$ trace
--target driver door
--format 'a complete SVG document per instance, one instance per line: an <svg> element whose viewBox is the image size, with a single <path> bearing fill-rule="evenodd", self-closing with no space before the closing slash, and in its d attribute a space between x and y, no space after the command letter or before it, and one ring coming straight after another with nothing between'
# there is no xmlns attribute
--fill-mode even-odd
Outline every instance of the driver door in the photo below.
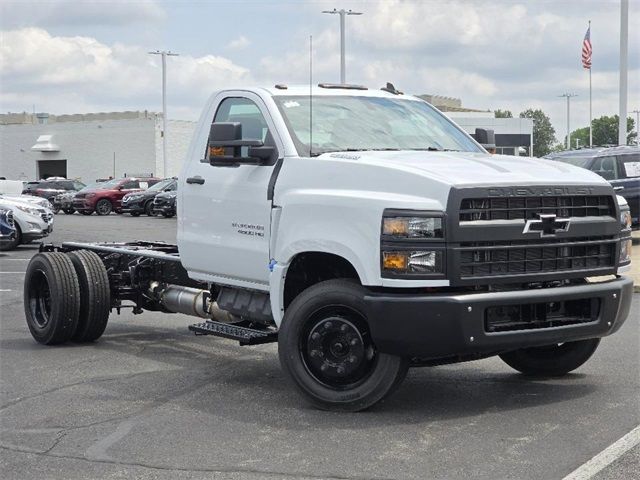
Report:
<svg viewBox="0 0 640 480"><path fill-rule="evenodd" d="M282 146L274 134L275 128L267 108L258 96L249 92L225 92L214 103L214 112L209 112L210 118L203 138L207 138L201 145L202 159L192 158L181 177L179 209L182 217L179 238L179 245L182 263L192 277L201 280L264 290L268 290L270 225L272 204L268 196L269 181L275 166L242 164L238 165L209 164L207 135L211 121L218 122L241 122L243 139L257 139L282 151Z"/></svg>

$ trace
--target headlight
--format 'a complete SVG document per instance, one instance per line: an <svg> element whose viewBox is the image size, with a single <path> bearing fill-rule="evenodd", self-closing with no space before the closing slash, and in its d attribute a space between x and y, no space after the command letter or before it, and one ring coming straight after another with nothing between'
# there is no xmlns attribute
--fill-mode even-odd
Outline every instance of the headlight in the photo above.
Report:
<svg viewBox="0 0 640 480"><path fill-rule="evenodd" d="M391 215L383 217L382 234L389 237L418 239L423 238L443 238L444 236L442 217L434 217L402 216Z"/></svg>
<svg viewBox="0 0 640 480"><path fill-rule="evenodd" d="M443 273L443 252L438 250L417 250L413 251L386 251L382 252L382 266L384 272L394 274L436 274Z"/></svg>
<svg viewBox="0 0 640 480"><path fill-rule="evenodd" d="M621 240L620 245L620 249L619 264L625 264L630 262L631 260L632 243L632 239L628 237Z"/></svg>
<svg viewBox="0 0 640 480"><path fill-rule="evenodd" d="M627 210L622 210L620 214L620 221L622 229L623 230L630 230L632 225L632 219L631 214L629 209L625 209Z"/></svg>
<svg viewBox="0 0 640 480"><path fill-rule="evenodd" d="M33 208L28 206L18 205L16 205L16 209L17 208L20 210L32 215L39 216L39 211L37 208Z"/></svg>

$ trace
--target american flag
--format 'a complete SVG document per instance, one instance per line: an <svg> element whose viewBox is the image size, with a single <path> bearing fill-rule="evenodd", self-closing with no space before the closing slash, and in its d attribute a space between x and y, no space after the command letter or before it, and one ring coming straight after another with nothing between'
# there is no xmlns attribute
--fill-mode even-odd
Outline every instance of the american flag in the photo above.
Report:
<svg viewBox="0 0 640 480"><path fill-rule="evenodd" d="M592 47L590 37L590 25L587 30L583 41L582 48L582 62L583 68L587 69L591 69L592 51Z"/></svg>

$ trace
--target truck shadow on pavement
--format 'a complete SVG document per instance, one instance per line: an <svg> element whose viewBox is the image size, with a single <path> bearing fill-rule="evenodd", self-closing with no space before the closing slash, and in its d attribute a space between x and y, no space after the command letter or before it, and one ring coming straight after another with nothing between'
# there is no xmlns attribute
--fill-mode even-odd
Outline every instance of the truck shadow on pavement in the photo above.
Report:
<svg viewBox="0 0 640 480"><path fill-rule="evenodd" d="M275 344L256 347L238 347L235 343L216 338L196 337L179 329L173 330L146 325L113 322L99 341L90 345L69 344L56 347L43 347L33 342L25 328L24 338L2 339L0 346L3 350L31 351L44 358L50 357L49 352L63 353L68 362L57 366L62 373L67 367L72 373L88 354L94 361L87 363L81 379L75 378L74 391L84 386L91 393L99 386L100 395L89 393L93 402L116 397L123 401L162 405L170 401L211 416L281 428L286 417L286 429L295 430L348 428L361 429L388 424L407 424L470 417L492 412L499 413L569 401L588 395L598 388L596 376L591 383L589 375L572 374L560 379L527 379L519 374L500 371L489 360L455 365L411 369L405 381L393 395L370 410L359 414L348 414L319 411L313 408L295 392L280 369ZM135 366L131 372L109 375L108 365L102 359L121 359Z"/></svg>

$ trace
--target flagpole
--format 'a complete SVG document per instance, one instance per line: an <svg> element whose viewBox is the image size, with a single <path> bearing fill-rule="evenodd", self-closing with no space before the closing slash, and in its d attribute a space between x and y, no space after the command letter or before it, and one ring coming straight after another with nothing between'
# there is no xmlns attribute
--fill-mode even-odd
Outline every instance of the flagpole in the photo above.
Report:
<svg viewBox="0 0 640 480"><path fill-rule="evenodd" d="M593 145L592 136L592 62L589 69L589 117L590 121L589 126L589 143L590 149ZM590 29L591 22L589 19L589 33Z"/></svg>

